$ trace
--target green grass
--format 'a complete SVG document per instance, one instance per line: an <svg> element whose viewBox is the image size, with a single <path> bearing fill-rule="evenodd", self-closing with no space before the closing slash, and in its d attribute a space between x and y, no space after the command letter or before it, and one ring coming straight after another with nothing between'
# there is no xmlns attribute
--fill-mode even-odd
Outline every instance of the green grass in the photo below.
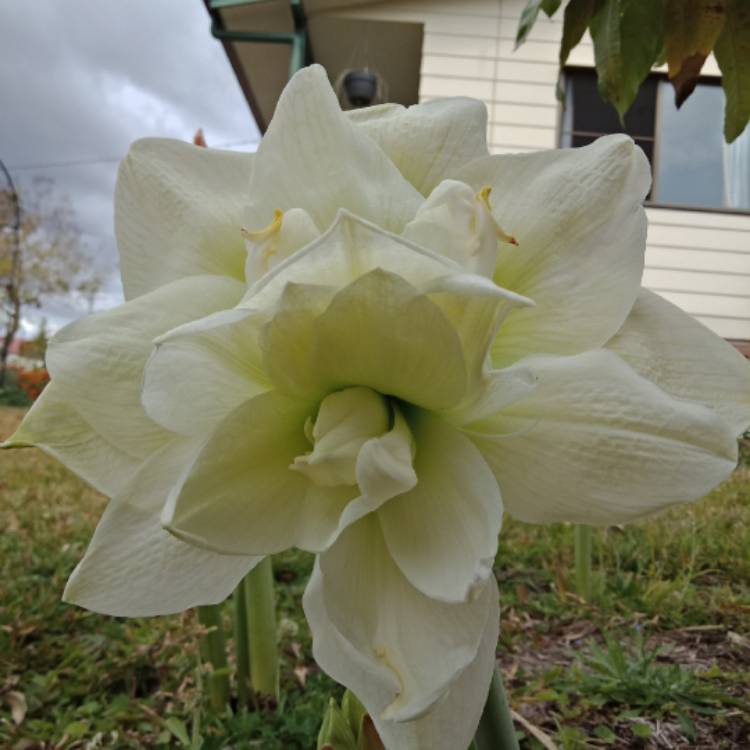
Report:
<svg viewBox="0 0 750 750"><path fill-rule="evenodd" d="M496 569L502 592L502 630L498 653L515 710L562 748L750 748L750 470L745 466L704 501L627 528L595 532L595 599L585 604L573 592L573 528L565 526L536 527L508 521L503 531ZM197 639L201 631L193 613L153 619L120 619L95 615L60 602L64 582L82 554L106 501L40 452L31 450L0 453L0 747L15 750L94 748L172 748L298 750L314 748L317 729L330 694L339 699L342 691L315 667L300 601L312 563L310 556L296 551L275 557L282 656L282 704L278 709L211 716L200 688L206 675L199 661ZM0 408L0 437L8 434L23 413L20 409ZM520 728L523 749L544 747L528 729ZM228 636L231 604L225 605Z"/></svg>

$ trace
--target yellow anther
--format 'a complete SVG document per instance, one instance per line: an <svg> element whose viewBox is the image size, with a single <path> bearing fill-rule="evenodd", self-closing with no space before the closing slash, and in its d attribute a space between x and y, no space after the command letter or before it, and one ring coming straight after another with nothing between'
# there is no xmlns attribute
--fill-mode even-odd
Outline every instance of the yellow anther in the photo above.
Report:
<svg viewBox="0 0 750 750"><path fill-rule="evenodd" d="M499 240L506 243L518 246L518 243L515 237L506 233L494 219L492 216L492 210L489 198L492 191L492 186L484 186L477 194L477 199L484 204L491 218L492 223L496 235Z"/></svg>
<svg viewBox="0 0 750 750"><path fill-rule="evenodd" d="M251 231L243 227L240 231L243 237L252 242L262 247L262 258L264 270L267 271L271 257L277 253L278 247L278 234L281 230L284 213L279 209L275 209L273 221L261 230Z"/></svg>
<svg viewBox="0 0 750 750"><path fill-rule="evenodd" d="M271 223L262 229L254 231L249 230L243 227L241 230L241 234L246 238L254 242L261 242L280 230L281 228L284 212L277 208L274 212L274 218Z"/></svg>

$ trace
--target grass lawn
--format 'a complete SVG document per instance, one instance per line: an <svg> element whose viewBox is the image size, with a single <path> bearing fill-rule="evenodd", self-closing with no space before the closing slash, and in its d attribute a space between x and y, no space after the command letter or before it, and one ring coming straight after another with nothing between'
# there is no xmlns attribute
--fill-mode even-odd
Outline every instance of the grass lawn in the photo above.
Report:
<svg viewBox="0 0 750 750"><path fill-rule="evenodd" d="M498 653L515 710L524 720L522 748L544 748L550 739L559 748L750 748L750 470L746 465L704 501L639 524L595 533L596 600L588 605L572 594L573 529L565 526L537 527L507 521L495 567L502 594L502 630ZM260 748L264 750L308 750L313 747L326 698L341 692L312 662L310 638L301 614L300 600L311 565L311 556L294 551L274 558L281 612L280 636L283 658L281 710L211 717L200 695L204 678L195 641L201 629L192 613L153 619L118 619L93 614L60 602L65 580L82 554L106 501L38 450L2 452L0 461L0 747L15 750L93 748ZM21 418L22 410L1 407L0 438L8 435Z"/></svg>

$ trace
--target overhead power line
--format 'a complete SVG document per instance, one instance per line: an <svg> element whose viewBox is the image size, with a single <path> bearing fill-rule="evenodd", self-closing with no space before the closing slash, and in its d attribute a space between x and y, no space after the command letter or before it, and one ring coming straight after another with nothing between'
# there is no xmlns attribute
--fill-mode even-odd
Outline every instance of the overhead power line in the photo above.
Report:
<svg viewBox="0 0 750 750"><path fill-rule="evenodd" d="M7 165L8 171L36 170L41 170L93 165L118 162L122 160L123 155L118 156L104 157L95 157L78 159L66 161L31 164L11 165ZM259 140L243 140L212 145L213 148L228 148L245 145L258 144Z"/></svg>

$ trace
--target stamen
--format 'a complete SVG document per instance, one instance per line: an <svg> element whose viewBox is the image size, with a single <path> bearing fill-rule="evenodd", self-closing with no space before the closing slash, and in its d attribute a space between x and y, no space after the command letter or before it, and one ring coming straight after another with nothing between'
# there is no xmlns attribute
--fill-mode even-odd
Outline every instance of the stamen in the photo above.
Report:
<svg viewBox="0 0 750 750"><path fill-rule="evenodd" d="M243 227L240 231L245 238L255 242L263 241L276 232L280 230L284 213L279 209L275 209L274 214L274 218L271 223L262 229L253 231Z"/></svg>
<svg viewBox="0 0 750 750"><path fill-rule="evenodd" d="M520 245L519 244L515 237L506 233L494 219L492 215L492 210L489 198L492 191L492 186L484 186L477 194L477 199L481 201L485 206L491 218L495 233L498 239L503 242L517 246Z"/></svg>
<svg viewBox="0 0 750 750"><path fill-rule="evenodd" d="M273 221L267 226L260 230L255 231L251 231L243 227L240 231L243 237L252 242L260 245L265 244L262 250L262 258L264 270L267 271L271 257L277 253L278 247L278 239L276 236L281 230L284 212L279 209L275 209Z"/></svg>

